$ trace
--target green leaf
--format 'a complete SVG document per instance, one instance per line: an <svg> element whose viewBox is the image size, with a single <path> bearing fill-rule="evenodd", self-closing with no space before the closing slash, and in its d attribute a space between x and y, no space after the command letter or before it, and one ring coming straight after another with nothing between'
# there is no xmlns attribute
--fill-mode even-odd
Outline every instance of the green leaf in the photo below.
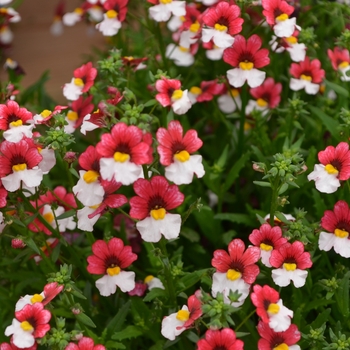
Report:
<svg viewBox="0 0 350 350"><path fill-rule="evenodd" d="M320 314L317 317L311 324L311 326L313 329L320 328L323 324L329 320L330 312L331 314L331 309L329 308L325 310Z"/></svg>
<svg viewBox="0 0 350 350"><path fill-rule="evenodd" d="M266 163L266 159L265 157L259 149L259 148L253 145L251 147L254 153L257 157L259 162Z"/></svg>
<svg viewBox="0 0 350 350"><path fill-rule="evenodd" d="M190 241L190 242L195 243L193 242L198 242L200 241L200 237L199 233L192 229L188 227L182 227L181 230L180 235L184 237Z"/></svg>
<svg viewBox="0 0 350 350"><path fill-rule="evenodd" d="M154 105L158 102L157 101L156 99L152 99L148 101L144 104L144 107L149 107Z"/></svg>
<svg viewBox="0 0 350 350"><path fill-rule="evenodd" d="M309 108L315 117L319 118L328 131L337 139L339 138L339 133L338 129L339 125L339 122L333 118L330 117L319 108L311 105L308 105Z"/></svg>
<svg viewBox="0 0 350 350"><path fill-rule="evenodd" d="M74 168L70 168L69 170L71 173L72 174L77 178L80 179L80 177L78 173Z"/></svg>
<svg viewBox="0 0 350 350"><path fill-rule="evenodd" d="M126 349L125 345L122 344L122 343L111 341L106 341L108 342L104 345L106 345L106 349Z"/></svg>
<svg viewBox="0 0 350 350"><path fill-rule="evenodd" d="M186 290L197 283L199 281L200 281L203 276L205 276L210 269L203 269L201 270L196 271L189 273L188 273L184 276L178 281L179 285L184 286L181 290L183 291Z"/></svg>
<svg viewBox="0 0 350 350"><path fill-rule="evenodd" d="M278 193L278 195L279 195L283 194L288 188L290 186L286 183L284 183L281 187Z"/></svg>
<svg viewBox="0 0 350 350"><path fill-rule="evenodd" d="M347 98L349 97L349 93L346 89L339 85L331 82L327 80L324 80L324 82L327 88L328 88L335 91L338 94L343 96Z"/></svg>
<svg viewBox="0 0 350 350"><path fill-rule="evenodd" d="M240 159L236 162L230 170L226 178L226 180L223 186L222 187L222 192L224 193L229 190L229 189L238 177L241 170L247 163L250 157L251 153L247 152L246 154L242 155Z"/></svg>
<svg viewBox="0 0 350 350"><path fill-rule="evenodd" d="M63 213L56 218L58 220L64 219L75 215L76 211L77 210L72 209L70 210L69 210Z"/></svg>
<svg viewBox="0 0 350 350"><path fill-rule="evenodd" d="M270 182L258 181L253 181L254 184L262 187L270 187L271 189L271 184Z"/></svg>
<svg viewBox="0 0 350 350"><path fill-rule="evenodd" d="M151 301L156 298L163 297L167 296L167 294L164 289L158 288L152 288L147 294L143 300L144 302L148 302Z"/></svg>
<svg viewBox="0 0 350 350"><path fill-rule="evenodd" d="M349 313L349 285L350 271L348 271L344 276L340 283L338 288L335 293L335 298L337 302L339 310L342 314L344 317L348 317Z"/></svg>
<svg viewBox="0 0 350 350"><path fill-rule="evenodd" d="M136 326L130 325L119 332L114 333L111 338L115 340L121 340L135 338L143 334L143 332L141 328Z"/></svg>
<svg viewBox="0 0 350 350"><path fill-rule="evenodd" d="M229 147L230 146L226 145L216 164L219 168L224 168L225 165L227 160Z"/></svg>
<svg viewBox="0 0 350 350"><path fill-rule="evenodd" d="M42 251L40 249L36 244L32 238L29 237L24 239L25 244L33 250L39 255L41 256Z"/></svg>
<svg viewBox="0 0 350 350"><path fill-rule="evenodd" d="M216 214L214 217L214 219L221 220L226 220L237 223L242 224L249 226L255 225L255 223L251 218L250 216L246 214L234 213L219 213L221 214Z"/></svg>
<svg viewBox="0 0 350 350"><path fill-rule="evenodd" d="M82 313L75 315L75 316L77 320L85 325L90 326L88 327L96 328L96 326L92 320L85 314L83 313Z"/></svg>
<svg viewBox="0 0 350 350"><path fill-rule="evenodd" d="M118 312L108 324L106 328L107 328L108 332L114 332L119 331L121 330L124 323L127 315L129 311L131 305L131 301L130 300L122 306L120 308Z"/></svg>

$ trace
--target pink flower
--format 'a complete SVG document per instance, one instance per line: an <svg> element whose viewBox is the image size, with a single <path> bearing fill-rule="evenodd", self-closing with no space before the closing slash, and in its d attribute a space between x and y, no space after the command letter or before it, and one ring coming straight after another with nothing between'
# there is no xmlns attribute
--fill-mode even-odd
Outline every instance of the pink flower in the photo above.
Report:
<svg viewBox="0 0 350 350"><path fill-rule="evenodd" d="M13 342L13 337L11 337L10 344L6 343L1 343L0 346L0 350L36 350L37 348L37 343L34 343L34 345L30 347L22 348L17 347Z"/></svg>
<svg viewBox="0 0 350 350"><path fill-rule="evenodd" d="M339 47L335 47L333 51L329 48L327 51L328 56L331 61L333 69L337 71L340 69L343 69L349 66L350 62L350 55L348 50Z"/></svg>
<svg viewBox="0 0 350 350"><path fill-rule="evenodd" d="M65 350L106 350L105 346L98 344L99 345L94 345L94 340L88 337L84 337L79 340L78 344L70 343L65 347Z"/></svg>
<svg viewBox="0 0 350 350"><path fill-rule="evenodd" d="M89 91L89 89L93 86L95 78L96 78L97 74L97 69L93 67L92 62L87 62L89 63L84 64L80 67L74 70L73 75L75 79L79 79L82 81L83 85L82 91L83 93Z"/></svg>
<svg viewBox="0 0 350 350"><path fill-rule="evenodd" d="M292 63L290 70L290 74L296 78L298 79L302 79L310 81L317 84L321 83L323 79L325 76L325 72L321 67L321 62L317 59L310 61L309 57L306 56L304 61L303 61L299 63Z"/></svg>
<svg viewBox="0 0 350 350"><path fill-rule="evenodd" d="M220 330L207 330L205 334L205 339L202 339L197 342L197 350L214 350L218 349L227 350L243 350L244 344L242 340L238 340L235 333L232 329L228 328L224 328Z"/></svg>
<svg viewBox="0 0 350 350"><path fill-rule="evenodd" d="M276 24L276 19L283 14L290 16L294 11L294 7L288 4L286 1L282 0L262 0L263 14L266 18L267 23L272 26Z"/></svg>
<svg viewBox="0 0 350 350"><path fill-rule="evenodd" d="M107 11L113 10L117 13L117 17L120 22L122 22L125 20L127 12L127 8L128 0L106 0L103 5L104 9Z"/></svg>
<svg viewBox="0 0 350 350"><path fill-rule="evenodd" d="M5 104L0 104L0 130L8 130L11 125L25 124L32 120L32 113L25 108L19 107L18 103L14 101L10 100Z"/></svg>
<svg viewBox="0 0 350 350"><path fill-rule="evenodd" d="M282 83L275 83L274 78L268 77L263 83L263 84L258 87L250 89L250 93L257 101L258 105L264 107L266 106L271 109L276 108L279 104L281 99Z"/></svg>

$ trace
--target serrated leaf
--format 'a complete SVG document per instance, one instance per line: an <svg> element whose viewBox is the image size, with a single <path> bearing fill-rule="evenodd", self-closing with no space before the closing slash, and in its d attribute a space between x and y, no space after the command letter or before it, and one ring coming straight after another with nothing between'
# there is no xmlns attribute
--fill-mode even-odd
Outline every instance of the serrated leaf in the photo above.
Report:
<svg viewBox="0 0 350 350"><path fill-rule="evenodd" d="M156 298L160 297L164 297L168 294L163 289L159 288L152 288L147 294L143 300L144 302L148 302L151 301Z"/></svg>
<svg viewBox="0 0 350 350"><path fill-rule="evenodd" d="M114 333L111 338L115 340L121 340L135 338L143 334L143 332L141 328L136 326L130 325L119 332Z"/></svg>
<svg viewBox="0 0 350 350"><path fill-rule="evenodd" d="M92 320L86 314L82 313L75 315L76 319L80 322L90 327L95 328L96 328L96 326Z"/></svg>
<svg viewBox="0 0 350 350"><path fill-rule="evenodd" d="M270 182L258 181L253 181L254 184L262 187L267 187L271 188L271 184Z"/></svg>
<svg viewBox="0 0 350 350"><path fill-rule="evenodd" d="M77 210L72 209L70 210L69 210L63 213L56 218L58 220L64 219L75 215L76 211Z"/></svg>

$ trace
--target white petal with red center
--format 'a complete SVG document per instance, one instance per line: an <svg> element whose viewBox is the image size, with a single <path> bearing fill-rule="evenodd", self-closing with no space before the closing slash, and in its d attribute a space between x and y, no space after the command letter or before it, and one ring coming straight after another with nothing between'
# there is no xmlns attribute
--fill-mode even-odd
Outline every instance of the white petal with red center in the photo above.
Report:
<svg viewBox="0 0 350 350"><path fill-rule="evenodd" d="M138 165L128 160L121 162L116 161L112 158L100 158L100 173L103 179L110 181L114 178L116 182L120 182L124 185L129 185L135 182L139 178L143 178L143 170L141 165Z"/></svg>
<svg viewBox="0 0 350 350"><path fill-rule="evenodd" d="M224 49L220 48L214 48L210 50L210 49L205 50L206 57L209 59L214 61L221 60L223 55Z"/></svg>
<svg viewBox="0 0 350 350"><path fill-rule="evenodd" d="M73 26L81 20L81 14L77 12L71 12L63 15L62 20L64 24L64 25L69 26Z"/></svg>
<svg viewBox="0 0 350 350"><path fill-rule="evenodd" d="M41 302L44 298L45 296L43 292L38 295L26 295L18 300L15 306L15 310L16 312L22 310L26 305L31 304L31 305L36 302Z"/></svg>
<svg viewBox="0 0 350 350"><path fill-rule="evenodd" d="M22 323L18 321L15 317L12 321L12 324L5 329L5 335L8 336L13 336L12 338L14 345L18 347L19 348L27 348L33 346L35 342L35 339L32 333L34 332L34 327L33 330L24 330L22 326L21 328Z"/></svg>
<svg viewBox="0 0 350 350"><path fill-rule="evenodd" d="M84 180L84 175L88 172L83 170L79 171L80 178L78 182L72 189L73 193L77 196L78 200L85 206L94 206L101 203L103 200L105 192L103 188L98 179L89 183Z"/></svg>
<svg viewBox="0 0 350 350"><path fill-rule="evenodd" d="M218 104L219 108L223 113L227 113L228 114L234 112L237 108L240 109L242 104L242 103L241 99L239 95L235 96L232 97L230 93L228 93L223 95L218 98Z"/></svg>
<svg viewBox="0 0 350 350"><path fill-rule="evenodd" d="M42 149L41 151L40 149L40 154L43 158L41 162L38 165L39 169L41 169L43 173L43 174L47 174L55 165L56 163L55 151L52 149Z"/></svg>
<svg viewBox="0 0 350 350"><path fill-rule="evenodd" d="M337 177L337 174L329 174L326 170L324 165L322 164L315 164L314 169L307 177L309 181L313 180L315 181L315 185L317 190L323 193L333 193L337 191L338 187L340 187L340 182Z"/></svg>
<svg viewBox="0 0 350 350"><path fill-rule="evenodd" d="M102 277L95 282L96 287L99 291L102 296L106 296L106 297L115 293L117 288L117 286L114 280L114 276L110 276L107 274Z"/></svg>
<svg viewBox="0 0 350 350"><path fill-rule="evenodd" d="M229 34L225 31L219 30L212 28L203 28L202 31L202 40L205 44L206 43L212 40L216 46L217 47L221 49L224 49L229 47L233 44L235 39Z"/></svg>
<svg viewBox="0 0 350 350"><path fill-rule="evenodd" d="M135 272L129 271L120 271L120 273L116 275L112 276L115 283L121 290L123 292L128 292L134 289L135 287Z"/></svg>
<svg viewBox="0 0 350 350"><path fill-rule="evenodd" d="M91 114L87 114L83 119L83 122L81 126L80 131L85 136L87 131L92 131L99 128L100 127L96 124L89 121L91 117Z"/></svg>
<svg viewBox="0 0 350 350"><path fill-rule="evenodd" d="M277 313L271 314L268 311L269 317L269 324L270 328L274 330L275 332L279 332L286 331L289 327L291 323L291 319L293 316L293 311L287 308L283 305L283 303L282 299L278 299L280 300L275 304L277 304L279 308Z"/></svg>
<svg viewBox="0 0 350 350"><path fill-rule="evenodd" d="M19 171L15 171L11 174L10 174L5 177L1 178L3 185L7 191L12 192L18 190L22 181L26 186L30 188L39 186L42 180L43 176L42 170L37 167L31 169L26 169Z"/></svg>
<svg viewBox="0 0 350 350"><path fill-rule="evenodd" d="M97 209L95 208L85 207L77 211L78 224L77 224L79 229L86 231L92 232L93 231L93 227L96 222L100 218L101 214L96 215L92 218L91 219L87 216L91 214Z"/></svg>
<svg viewBox="0 0 350 350"><path fill-rule="evenodd" d="M268 267L272 267L272 266L269 261L272 251L272 250L269 251L262 249L259 251L261 252L260 257L261 255L261 261L264 265Z"/></svg>
<svg viewBox="0 0 350 350"><path fill-rule="evenodd" d="M202 156L198 155L191 155L189 159L183 162L178 160L174 157L174 162L165 168L165 177L169 180L173 182L177 185L186 184L190 184L193 180L193 176L195 173L197 177L200 178L204 176L205 172L202 162Z"/></svg>
<svg viewBox="0 0 350 350"><path fill-rule="evenodd" d="M272 270L272 277L276 285L281 286L279 287L284 287L289 285L292 280L293 282L295 287L298 288L304 286L308 273L308 271L304 270L296 269L292 271L287 271L287 270L283 268L278 268L280 269L276 269Z"/></svg>
<svg viewBox="0 0 350 350"><path fill-rule="evenodd" d="M273 28L274 32L277 37L284 37L284 38L292 36L295 30L296 22L296 18L294 17L279 22L275 24Z"/></svg>
<svg viewBox="0 0 350 350"><path fill-rule="evenodd" d="M186 328L182 326L184 325L186 321L181 320L177 318L178 313L173 313L168 316L164 317L162 321L161 332L162 335L166 338L170 340L174 340L176 336L180 335ZM184 305L181 310L188 311L188 306Z"/></svg>
<svg viewBox="0 0 350 350"><path fill-rule="evenodd" d="M15 143L19 142L23 137L33 138L31 137L33 136L32 129L34 128L34 124L29 125L11 126L11 123L10 125L10 129L7 130L3 132L3 136L7 141Z"/></svg>
<svg viewBox="0 0 350 350"><path fill-rule="evenodd" d="M165 22L169 20L172 14L171 9L169 6L169 4L165 4L159 3L161 4L155 5L149 8L149 14L152 19L158 22ZM183 14L179 16L183 16L185 14Z"/></svg>
<svg viewBox="0 0 350 350"><path fill-rule="evenodd" d="M235 87L238 88L244 85L245 81L247 81L248 85L253 88L261 85L265 79L266 73L257 69L253 68L248 70L244 70L240 68L235 68L227 71L227 77L230 84Z"/></svg>
<svg viewBox="0 0 350 350"><path fill-rule="evenodd" d="M63 94L68 100L73 101L77 100L83 92L82 93L83 86L79 86L75 84L75 78L72 78L71 82L70 83L66 83L63 88Z"/></svg>
<svg viewBox="0 0 350 350"><path fill-rule="evenodd" d="M291 78L290 83L290 88L294 91L298 91L304 89L309 94L310 94L314 95L318 93L319 89L319 85L317 84L315 84L310 81L303 79L299 79Z"/></svg>
<svg viewBox="0 0 350 350"><path fill-rule="evenodd" d="M96 29L97 29L105 36L112 36L117 34L122 25L120 21L116 18L109 18L105 13L103 21L97 24L96 25Z"/></svg>
<svg viewBox="0 0 350 350"><path fill-rule="evenodd" d="M197 33L190 30L185 30L181 33L179 43L180 46L189 49L192 44L196 43L199 39L200 38L196 37Z"/></svg>
<svg viewBox="0 0 350 350"><path fill-rule="evenodd" d="M287 47L286 49L289 53L292 60L292 61L296 62L300 62L305 60L306 52L306 48L305 44L301 43L297 43L295 44L290 44L290 47Z"/></svg>
<svg viewBox="0 0 350 350"><path fill-rule="evenodd" d="M186 113L191 107L192 105L190 100L188 96L188 91L187 89L183 91L181 98L178 99L173 101L172 99L172 108L175 114L181 115Z"/></svg>
<svg viewBox="0 0 350 350"><path fill-rule="evenodd" d="M166 49L166 57L174 61L174 63L178 66L182 66L187 67L193 64L194 62L194 56L188 51L190 50L176 45L174 44L169 44Z"/></svg>
<svg viewBox="0 0 350 350"><path fill-rule="evenodd" d="M321 235L323 236L322 238L325 242L326 235L334 236L333 237L333 243L334 251L338 254L345 258L349 258L350 256L350 241L348 237L349 236L343 237L339 237L334 234L327 233L325 232L321 232L319 240L319 248L321 249L321 244L320 246L321 239ZM331 243L332 239L332 238L328 236L327 238ZM327 249L322 249L322 250L326 250ZM328 248L329 244L328 244L327 248Z"/></svg>
<svg viewBox="0 0 350 350"><path fill-rule="evenodd" d="M178 237L180 232L181 224L181 215L177 214L166 213L163 219L155 219L151 216L144 219L136 223L136 227L140 233L143 240L147 242L158 242L161 238L162 233L166 239L174 239Z"/></svg>
<svg viewBox="0 0 350 350"><path fill-rule="evenodd" d="M223 293L224 297L224 301L226 304L230 304L236 307L241 306L249 294L250 286L240 277L234 280L227 279L227 273L216 272L213 274L212 293L213 297L216 297L217 293ZM231 291L233 292L238 291L241 295L237 302L231 302L228 297Z"/></svg>

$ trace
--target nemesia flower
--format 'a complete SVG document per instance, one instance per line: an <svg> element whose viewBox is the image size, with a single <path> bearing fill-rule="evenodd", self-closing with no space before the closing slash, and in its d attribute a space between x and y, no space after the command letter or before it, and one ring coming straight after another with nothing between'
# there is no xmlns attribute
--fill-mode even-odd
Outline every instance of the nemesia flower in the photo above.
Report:
<svg viewBox="0 0 350 350"><path fill-rule="evenodd" d="M149 276L145 277L144 282L147 286L149 290L152 290L154 288L159 288L164 290L165 288L162 282L159 278L155 277L152 275L147 275Z"/></svg>
<svg viewBox="0 0 350 350"><path fill-rule="evenodd" d="M142 165L151 163L152 161L149 153L150 149L150 145L144 141L144 135L142 130L135 125L127 126L125 123L119 122L111 128L111 133L102 134L101 140L96 146L97 152L101 155L100 164L100 173L103 179L110 180L114 179L124 185L129 185L137 180L138 178L143 177L143 172Z"/></svg>
<svg viewBox="0 0 350 350"><path fill-rule="evenodd" d="M44 290L40 294L28 295L28 294L23 297L21 297L18 301L15 306L15 311L18 311L24 308L25 305L29 304L33 304L39 302L45 305L49 303L52 300L63 290L64 286L60 284L59 286L57 282L54 282L47 284L44 286Z"/></svg>
<svg viewBox="0 0 350 350"><path fill-rule="evenodd" d="M216 297L217 293L223 293L225 303L231 303L228 297L231 291L233 292L238 291L241 295L237 302L233 302L232 305L236 307L241 306L249 293L250 286L255 280L260 271L258 266L255 263L260 259L260 249L257 247L248 247L245 251L245 243L240 239L233 239L228 246L228 253L224 250L220 249L214 251L214 256L211 262L216 271L213 275L212 293L213 297Z"/></svg>
<svg viewBox="0 0 350 350"><path fill-rule="evenodd" d="M217 79L209 81L203 81L200 83L200 87L196 86L194 86L190 89L189 94L188 94L192 104L194 104L197 102L204 102L213 100L214 96L215 96L221 93L224 87L224 83L218 83Z"/></svg>
<svg viewBox="0 0 350 350"><path fill-rule="evenodd" d="M350 212L348 204L344 201L340 199L334 206L333 210L326 210L321 220L321 227L329 232L322 231L320 234L318 244L320 250L328 251L333 247L335 252L343 257L348 258L350 257L350 242L349 238L350 228Z"/></svg>
<svg viewBox="0 0 350 350"><path fill-rule="evenodd" d="M166 239L174 239L179 236L181 225L181 216L178 214L172 214L168 212L182 204L184 196L179 190L177 185L169 185L168 181L162 176L153 176L151 180L139 179L133 185L136 196L132 197L129 202L131 207L130 212L130 216L135 219L139 219L136 226L140 233L143 240L147 242L158 242L163 234Z"/></svg>
<svg viewBox="0 0 350 350"><path fill-rule="evenodd" d="M173 15L178 17L186 15L186 1L168 0L146 0L155 6L150 7L148 11L149 11L149 16L154 20L158 22L164 22L169 20L172 14Z"/></svg>
<svg viewBox="0 0 350 350"><path fill-rule="evenodd" d="M281 350L285 349L292 350L300 350L300 346L295 344L300 340L301 336L300 332L295 324L291 324L289 328L285 331L281 332L276 332L271 329L267 323L260 321L257 328L258 332L261 337L258 342L258 350Z"/></svg>
<svg viewBox="0 0 350 350"><path fill-rule="evenodd" d="M254 229L250 235L249 234L249 239L251 243L255 245L260 247L261 255L261 260L264 265L268 267L272 267L269 261L273 249L277 249L283 244L287 242L286 238L282 237L282 229L278 226L271 227L268 223L261 225L260 229Z"/></svg>
<svg viewBox="0 0 350 350"><path fill-rule="evenodd" d="M194 62L194 55L197 50L198 46L197 44L193 45L188 48L178 45L172 43L167 46L165 56L166 54L166 57L174 61L175 65L180 66L186 67L191 66Z"/></svg>
<svg viewBox="0 0 350 350"><path fill-rule="evenodd" d="M186 5L186 12L185 16L180 17L181 24L179 28L180 32L181 32L179 40L179 44L183 47L188 48L193 44L197 43L200 37L201 29L201 25L200 20L201 14L198 10L194 3Z"/></svg>
<svg viewBox="0 0 350 350"><path fill-rule="evenodd" d="M74 101L78 99L80 95L88 91L93 85L95 79L97 75L97 69L93 67L92 62L88 62L87 64L84 64L80 67L74 70L72 79L70 83L66 83L63 88L63 95L69 100Z"/></svg>
<svg viewBox="0 0 350 350"><path fill-rule="evenodd" d="M200 300L194 295L193 295L188 298L187 305L184 305L181 310L176 313L171 314L163 318L162 323L161 334L166 338L170 340L174 340L176 336L180 335L184 331L192 326L195 321L202 315L201 304Z"/></svg>
<svg viewBox="0 0 350 350"><path fill-rule="evenodd" d="M64 131L67 133L73 133L76 129L80 127L83 122L84 117L93 112L94 106L92 102L93 96L91 95L85 98L81 96L76 100L71 102L71 109L68 110L67 115L65 119L69 125L64 125Z"/></svg>
<svg viewBox="0 0 350 350"><path fill-rule="evenodd" d="M262 41L260 37L254 34L247 41L243 36L239 35L236 36L234 44L229 48L224 51L223 58L224 61L232 66L238 68L231 69L227 71L227 77L230 84L236 88L241 87L247 80L248 85L253 88L261 85L265 79L266 73L257 69L268 65L270 62L267 49L261 49Z"/></svg>
<svg viewBox="0 0 350 350"><path fill-rule="evenodd" d="M212 330L210 329L206 331L204 339L200 339L197 343L197 350L214 350L218 349L225 350L243 350L244 345L243 341L236 338L236 334L232 329L228 328L224 328L220 330Z"/></svg>
<svg viewBox="0 0 350 350"><path fill-rule="evenodd" d="M54 11L54 14L52 22L50 28L50 33L55 36L60 36L62 33L63 35L64 28L62 19L64 14L65 14L65 5L64 1L60 1L57 5Z"/></svg>
<svg viewBox="0 0 350 350"><path fill-rule="evenodd" d="M37 348L37 343L34 343L34 345L30 347L22 348L17 347L13 342L13 337L11 337L10 342L10 344L6 343L1 343L0 346L0 350L36 350Z"/></svg>
<svg viewBox="0 0 350 350"><path fill-rule="evenodd" d="M263 84L258 87L250 89L250 93L255 99L255 101L249 100L245 111L248 116L253 110L257 110L261 111L264 116L271 109L276 108L279 104L281 99L282 85L281 83L275 83L274 78L268 77L263 83Z"/></svg>
<svg viewBox="0 0 350 350"><path fill-rule="evenodd" d="M125 19L127 11L128 0L106 0L103 5L106 12L103 16L103 21L97 24L96 23L96 28L105 36L112 36L117 34L122 25L122 23Z"/></svg>
<svg viewBox="0 0 350 350"><path fill-rule="evenodd" d="M274 217L274 225L277 226L283 227L284 224L285 226L284 222L283 222L275 216ZM291 221L295 221L296 219L295 217L290 214L288 214L282 213L286 220ZM268 215L265 215L264 219L268 224L270 221L270 214L266 214Z"/></svg>
<svg viewBox="0 0 350 350"><path fill-rule="evenodd" d="M50 311L44 309L44 305L39 302L32 305L28 304L21 310L15 312L15 317L12 322L12 324L5 329L5 335L8 336L13 335L13 344L20 348L27 348L33 346L35 343L35 339L44 337L46 333L50 330L50 325L47 323L51 320L51 315Z"/></svg>
<svg viewBox="0 0 350 350"><path fill-rule="evenodd" d="M171 181L178 185L191 183L193 179L193 175L196 174L198 178L204 177L205 172L202 163L202 156L198 155L190 155L195 152L202 146L203 142L199 139L196 131L192 129L186 132L186 133L183 137L183 129L179 121L171 121L168 126L168 129L163 128L159 128L156 134L157 140L159 144L157 150L160 156L160 163L165 166L165 177Z"/></svg>
<svg viewBox="0 0 350 350"><path fill-rule="evenodd" d="M43 110L40 114L37 114L33 116L34 124L48 124L49 120L57 114L61 112L63 110L67 108L67 106L63 106L57 105L54 109L54 111L46 110L48 109Z"/></svg>
<svg viewBox="0 0 350 350"><path fill-rule="evenodd" d="M85 136L87 131L92 131L96 129L101 128L106 126L106 124L104 120L105 116L106 115L99 110L96 110L96 111L90 114L88 114L84 117L81 125L80 132Z"/></svg>
<svg viewBox="0 0 350 350"><path fill-rule="evenodd" d="M70 343L66 346L64 350L106 350L105 346L101 345L102 344L94 345L94 340L88 337L83 337L79 340L78 344Z"/></svg>
<svg viewBox="0 0 350 350"><path fill-rule="evenodd" d="M317 190L323 193L334 193L340 185L340 181L347 181L350 177L350 157L349 144L346 142L340 142L336 147L328 146L325 150L318 153L318 158L321 164L315 164L314 169L307 177L309 181L314 180L315 184Z"/></svg>
<svg viewBox="0 0 350 350"><path fill-rule="evenodd" d="M143 62L147 61L149 57L135 58L131 56L123 56L122 58L123 64L124 66L132 68L135 71L143 69L147 67ZM119 91L117 88L115 92L121 96L122 96Z"/></svg>
<svg viewBox="0 0 350 350"><path fill-rule="evenodd" d="M1 27L0 25L0 43L4 45L8 45L8 44L12 43L14 36L14 35L10 28L6 25L2 25Z"/></svg>
<svg viewBox="0 0 350 350"><path fill-rule="evenodd" d="M210 41L202 44L202 45L205 50L205 54L208 59L215 61L221 60L225 49L224 48L220 48L214 44L212 40Z"/></svg>
<svg viewBox="0 0 350 350"><path fill-rule="evenodd" d="M341 80L346 81L350 81L350 77L345 73L350 69L350 55L348 50L339 47L335 47L333 51L329 48L327 51L328 56L331 61L333 69L340 72L342 74L341 76Z"/></svg>
<svg viewBox="0 0 350 350"><path fill-rule="evenodd" d="M42 157L35 146L31 146L29 142L24 138L17 143L13 143L8 141L3 141L0 145L0 175L2 183L5 189L10 192L14 192L20 188L22 181L27 188L33 188L40 185L43 177L43 172L37 165L42 161Z"/></svg>
<svg viewBox="0 0 350 350"><path fill-rule="evenodd" d="M127 295L132 296L138 296L140 297L144 295L148 287L147 284L146 284L141 281L136 281L135 284L135 288L127 293L129 294Z"/></svg>
<svg viewBox="0 0 350 350"><path fill-rule="evenodd" d="M325 71L321 67L321 62L317 59L310 61L309 57L306 56L304 61L297 63L292 63L290 70L290 74L295 78L291 78L290 83L290 88L294 91L298 91L304 88L306 93L314 95L319 91L320 85L325 76Z"/></svg>
<svg viewBox="0 0 350 350"><path fill-rule="evenodd" d="M235 41L234 35L240 33L242 29L243 19L239 17L241 13L240 8L236 5L230 5L229 3L221 1L216 5L206 10L203 14L201 20L203 24L202 35L202 41L206 43L212 40L215 45L220 48L229 48Z"/></svg>
<svg viewBox="0 0 350 350"><path fill-rule="evenodd" d="M280 39L279 43L276 36L272 36L272 40L269 42L273 51L277 53L280 53L286 50L290 55L292 61L296 62L300 62L305 60L306 52L307 48L305 44L303 43L298 43L298 39L297 37L299 33L299 31L295 30L292 36Z"/></svg>
<svg viewBox="0 0 350 350"><path fill-rule="evenodd" d="M300 31L300 27L296 25L296 17L288 18L294 11L294 7L290 5L284 0L262 0L263 14L266 18L267 23L273 27L274 32L277 37L291 37L296 27Z"/></svg>
<svg viewBox="0 0 350 350"><path fill-rule="evenodd" d="M256 311L264 323L268 324L270 328L274 330L274 332L279 332L286 331L291 324L291 319L293 316L293 312L284 306L282 299L280 299L279 293L274 289L267 285L262 286L258 285L254 285L253 290L254 292L250 295L252 302L257 309Z"/></svg>
<svg viewBox="0 0 350 350"><path fill-rule="evenodd" d="M69 26L73 26L77 23L81 21L85 13L85 11L80 7L74 9L74 11L65 13L62 17L62 21L64 25Z"/></svg>
<svg viewBox="0 0 350 350"><path fill-rule="evenodd" d="M158 93L155 97L158 102L164 107L171 106L175 114L181 115L186 113L190 109L192 105L188 97L188 90L181 90L181 81L174 79L168 79L164 77L161 79L156 81L155 87Z"/></svg>
<svg viewBox="0 0 350 350"><path fill-rule="evenodd" d="M131 271L123 271L137 259L137 255L131 252L131 246L125 246L122 240L114 237L107 243L102 240L97 240L92 246L92 250L93 254L87 258L88 264L87 271L92 274L103 274L104 276L96 281L96 286L102 296L108 296L115 293L117 285L121 290L123 292L128 292L135 288L135 273Z"/></svg>
<svg viewBox="0 0 350 350"><path fill-rule="evenodd" d="M270 264L277 269L272 270L272 277L274 281L278 286L283 287L287 286L293 281L295 287L298 288L304 286L308 272L304 269L311 268L312 263L309 252L305 252L303 243L299 241L296 241L292 243L287 242L278 248L273 250L270 259Z"/></svg>
<svg viewBox="0 0 350 350"><path fill-rule="evenodd" d="M239 90L232 87L229 91L226 86L227 85L224 85L221 96L219 96L217 100L219 109L224 113L229 114L229 113L233 113L237 108L241 110L242 102Z"/></svg>

